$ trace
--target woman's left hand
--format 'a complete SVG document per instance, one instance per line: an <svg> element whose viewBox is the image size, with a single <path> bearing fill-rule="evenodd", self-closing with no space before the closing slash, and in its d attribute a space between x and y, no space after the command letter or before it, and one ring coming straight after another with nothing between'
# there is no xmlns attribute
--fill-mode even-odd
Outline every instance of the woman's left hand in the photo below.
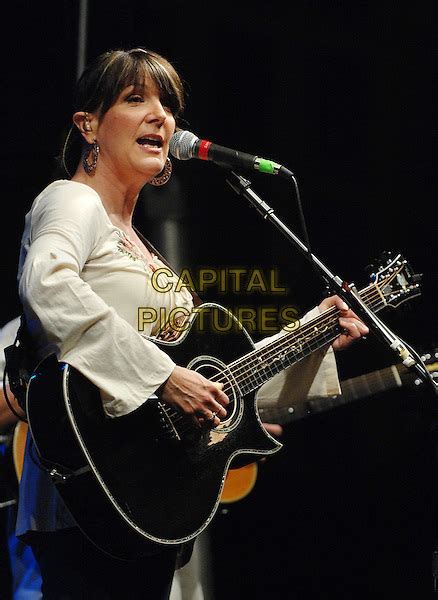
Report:
<svg viewBox="0 0 438 600"><path fill-rule="evenodd" d="M339 296L334 295L326 298L318 306L321 313L334 306L340 311L339 323L344 332L335 339L332 345L334 350L342 350L348 347L356 340L361 338L369 333L369 329L347 305Z"/></svg>

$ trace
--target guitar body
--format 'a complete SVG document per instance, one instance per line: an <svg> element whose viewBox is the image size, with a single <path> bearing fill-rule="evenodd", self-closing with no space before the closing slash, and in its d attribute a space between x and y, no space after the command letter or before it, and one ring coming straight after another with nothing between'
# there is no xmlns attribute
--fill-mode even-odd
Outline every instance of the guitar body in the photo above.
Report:
<svg viewBox="0 0 438 600"><path fill-rule="evenodd" d="M133 413L117 418L109 418L104 415L99 390L75 369L51 356L41 363L35 371L29 385L27 407L29 425L41 462L50 470L54 469L52 478L59 492L82 531L99 547L110 554L124 558L132 558L158 550L156 545L177 544L193 539L207 526L216 512L227 472L232 462L240 465L252 462L255 455L269 455L282 446L263 429L256 409L254 392L243 397L231 377L226 386L230 401L227 416L216 429L196 429L180 415L185 430L182 434L161 403L151 398ZM215 330L215 324L233 316L219 305L202 305L191 321L190 326L177 342L161 344L177 364L196 370L209 378L226 373L226 365L254 348L250 336L239 326L225 334ZM195 356L186 357L189 349Z"/></svg>

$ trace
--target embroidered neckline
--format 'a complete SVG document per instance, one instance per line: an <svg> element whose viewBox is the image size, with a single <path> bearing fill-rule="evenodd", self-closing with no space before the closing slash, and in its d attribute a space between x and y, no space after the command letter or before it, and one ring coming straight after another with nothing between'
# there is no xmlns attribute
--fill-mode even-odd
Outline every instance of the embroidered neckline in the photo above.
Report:
<svg viewBox="0 0 438 600"><path fill-rule="evenodd" d="M136 243L131 240L128 235L124 231L120 229L115 230L119 238L117 245L117 250L130 258L135 261L141 261L142 263L153 271L155 270L155 262L157 258L155 254L151 253L152 259L151 261L141 250Z"/></svg>

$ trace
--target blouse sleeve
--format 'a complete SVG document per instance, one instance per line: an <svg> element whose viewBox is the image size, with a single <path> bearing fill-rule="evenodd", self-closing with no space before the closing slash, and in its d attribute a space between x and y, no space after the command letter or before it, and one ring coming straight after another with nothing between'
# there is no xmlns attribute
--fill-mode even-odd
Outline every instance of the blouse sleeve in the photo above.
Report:
<svg viewBox="0 0 438 600"><path fill-rule="evenodd" d="M81 272L86 262L92 257L103 228L104 215L99 204L100 200L92 190L78 193L65 188L39 197L28 216L23 238L19 277L19 292L31 334L46 356L54 352L58 358L76 368L101 390L105 413L111 417L127 414L142 404L168 378L175 366L174 362L152 342L144 338L97 295L81 277Z"/></svg>
<svg viewBox="0 0 438 600"><path fill-rule="evenodd" d="M338 376L335 356L332 346L328 346L314 352L307 357L276 375L261 387L257 395L257 403L259 407L278 407L291 406L312 397L323 397L339 395L341 391ZM257 343L256 347L261 347L265 344L285 334L284 329L274 336L266 338ZM301 325L320 313L317 307L304 316L301 321Z"/></svg>

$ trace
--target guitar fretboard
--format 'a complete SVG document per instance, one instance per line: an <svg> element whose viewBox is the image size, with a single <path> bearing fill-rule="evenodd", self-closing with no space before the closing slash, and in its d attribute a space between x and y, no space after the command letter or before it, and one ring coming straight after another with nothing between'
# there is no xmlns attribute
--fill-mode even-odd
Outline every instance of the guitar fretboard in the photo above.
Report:
<svg viewBox="0 0 438 600"><path fill-rule="evenodd" d="M367 374L361 375L351 379L342 382L342 394L349 400L354 400L398 387L403 385L401 374L404 378L408 378L408 369L399 367L394 366L396 365Z"/></svg>
<svg viewBox="0 0 438 600"><path fill-rule="evenodd" d="M243 395L256 390L268 380L288 367L298 362L333 341L342 332L339 323L340 312L337 308L333 307L319 315L294 331L286 333L260 348L229 364L222 374L220 381L224 383L224 391L227 392L227 385L231 382L238 387ZM376 284L372 284L359 293L362 300L376 312L382 308L386 303Z"/></svg>

